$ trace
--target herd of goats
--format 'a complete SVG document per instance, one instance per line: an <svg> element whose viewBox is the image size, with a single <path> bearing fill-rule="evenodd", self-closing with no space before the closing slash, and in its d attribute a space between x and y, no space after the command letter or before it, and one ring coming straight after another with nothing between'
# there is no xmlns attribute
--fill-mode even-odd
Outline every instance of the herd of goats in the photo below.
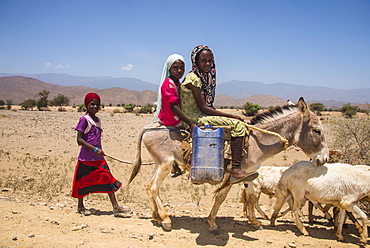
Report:
<svg viewBox="0 0 370 248"><path fill-rule="evenodd" d="M364 165L354 165L339 163L328 163L322 166L318 167L307 161L300 161L289 167L261 166L259 170L259 177L252 182L241 186L240 202L244 203L243 213L253 224L257 228L261 228L261 223L255 218L254 209L258 211L264 219L270 220L270 224L274 225L277 217L281 217L290 210L294 217L294 221L300 232L305 235L309 235L300 219L300 212L301 208L308 199L309 202L309 222L313 223L312 210L314 205L321 210L327 219L334 222L334 227L336 231L337 241L345 241L341 231L347 214L361 234L360 242L367 243L367 215L361 210L357 204L361 200L370 201L370 166ZM261 193L277 198L274 208L274 212L270 218L262 211L258 203ZM289 202L289 208L285 211L280 213L281 208L285 202ZM353 213L360 217L361 224L354 218ZM328 211L333 206L334 219ZM326 204L325 208L320 204ZM251 188L248 184L253 184Z"/></svg>

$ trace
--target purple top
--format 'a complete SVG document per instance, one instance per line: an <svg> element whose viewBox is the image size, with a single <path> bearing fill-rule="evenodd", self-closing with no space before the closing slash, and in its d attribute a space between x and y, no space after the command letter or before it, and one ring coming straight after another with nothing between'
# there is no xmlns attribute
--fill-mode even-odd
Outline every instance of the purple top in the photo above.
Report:
<svg viewBox="0 0 370 248"><path fill-rule="evenodd" d="M100 118L96 117L97 121L96 123L88 114L86 114L79 119L79 122L75 128L75 130L76 130L83 133L83 134L82 138L88 143L92 145L101 149L102 148L101 143L101 137L102 131ZM81 147L80 152L78 156L78 160L83 161L96 161L104 159L104 156L99 156L94 152L93 151L82 146Z"/></svg>

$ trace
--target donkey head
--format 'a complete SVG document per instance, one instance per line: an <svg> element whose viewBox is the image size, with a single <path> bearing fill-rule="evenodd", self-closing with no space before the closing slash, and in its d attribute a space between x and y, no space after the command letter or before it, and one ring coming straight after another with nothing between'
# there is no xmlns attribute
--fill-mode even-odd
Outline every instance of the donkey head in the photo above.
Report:
<svg viewBox="0 0 370 248"><path fill-rule="evenodd" d="M300 132L297 132L295 136L295 143L301 148L304 153L312 159L312 163L319 167L328 161L329 154L329 150L326 143L322 124L318 117L314 113L310 111L302 96L298 102L297 106L302 115L302 126Z"/></svg>

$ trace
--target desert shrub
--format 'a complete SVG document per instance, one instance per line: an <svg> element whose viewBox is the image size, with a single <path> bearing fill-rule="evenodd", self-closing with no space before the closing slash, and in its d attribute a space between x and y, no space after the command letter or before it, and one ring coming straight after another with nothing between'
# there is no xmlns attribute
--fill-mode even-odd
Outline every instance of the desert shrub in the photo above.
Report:
<svg viewBox="0 0 370 248"><path fill-rule="evenodd" d="M358 106L354 106L349 103L348 103L344 105L340 108L340 110L343 114L344 115L347 117L351 118L358 112L359 108Z"/></svg>
<svg viewBox="0 0 370 248"><path fill-rule="evenodd" d="M149 103L145 105L140 108L138 112L141 113L153 113L153 104L149 104Z"/></svg>
<svg viewBox="0 0 370 248"><path fill-rule="evenodd" d="M69 103L70 99L67 97L61 94L59 94L53 98L49 103L49 105L54 106L58 106L62 107L63 106L67 106Z"/></svg>
<svg viewBox="0 0 370 248"><path fill-rule="evenodd" d="M336 150L341 152L341 156L338 159L339 162L342 162L354 164L370 164L368 152L370 147L370 119L367 115L363 115L356 118L348 119L346 118L336 119L332 121L330 130L333 134L333 140L331 145L332 149Z"/></svg>
<svg viewBox="0 0 370 248"><path fill-rule="evenodd" d="M135 104L129 104L122 107L128 112L133 112L133 111L136 106Z"/></svg>
<svg viewBox="0 0 370 248"><path fill-rule="evenodd" d="M322 115L321 113L324 109L324 105L321 103L313 103L309 105L310 110L316 113L316 115L320 116Z"/></svg>
<svg viewBox="0 0 370 248"><path fill-rule="evenodd" d="M244 112L243 113L244 115L249 116L253 116L258 113L258 112L262 107L256 104L250 103L252 102L247 102L247 103L243 105Z"/></svg>
<svg viewBox="0 0 370 248"><path fill-rule="evenodd" d="M36 103L37 103L35 99L28 99L24 101L20 104L21 108L22 109L27 110L31 109L32 111L33 109L36 105Z"/></svg>
<svg viewBox="0 0 370 248"><path fill-rule="evenodd" d="M38 109L38 110L43 111L47 109L48 104L49 100L48 102L48 96L50 93L50 91L44 90L43 90L39 92L38 93L37 95L41 97L37 100L37 101L36 105Z"/></svg>
<svg viewBox="0 0 370 248"><path fill-rule="evenodd" d="M11 109L11 106L13 102L12 100L7 99L6 102L6 109L9 110Z"/></svg>
<svg viewBox="0 0 370 248"><path fill-rule="evenodd" d="M77 111L80 112L85 112L86 110L86 108L84 104L80 104L79 106L78 104L78 108Z"/></svg>

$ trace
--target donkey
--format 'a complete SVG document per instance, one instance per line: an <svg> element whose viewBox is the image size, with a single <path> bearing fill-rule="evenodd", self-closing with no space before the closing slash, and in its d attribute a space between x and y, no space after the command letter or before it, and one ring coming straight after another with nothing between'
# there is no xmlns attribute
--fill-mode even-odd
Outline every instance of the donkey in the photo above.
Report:
<svg viewBox="0 0 370 248"><path fill-rule="evenodd" d="M328 158L328 149L320 120L309 110L307 105L302 96L296 105L288 105L270 110L254 117L250 122L258 128L277 133L286 138L289 145L295 144L299 147L312 159L313 163L319 166L325 163ZM148 184L146 190L149 195L152 213L152 218L160 224L165 231L171 231L171 221L161 200L159 194L159 188L165 177L169 174L174 163L182 168L186 167L186 162L183 157L182 142L183 136L178 132L173 132L166 129L155 131L144 129L138 137L136 158L131 168L131 173L128 184L135 178L141 167L141 142L143 142L146 148L153 159L156 167L155 171ZM246 154L242 160L242 168L247 172L257 171L263 161L275 155L283 150L285 145L279 138L263 132L254 130L250 131L248 148ZM228 171L220 188L216 191L214 204L208 218L211 233L218 234L219 230L215 220L219 208L233 185L229 183L230 174ZM253 212L248 213L249 219L256 227L260 225ZM250 202L251 206L248 208L252 210L255 202Z"/></svg>

